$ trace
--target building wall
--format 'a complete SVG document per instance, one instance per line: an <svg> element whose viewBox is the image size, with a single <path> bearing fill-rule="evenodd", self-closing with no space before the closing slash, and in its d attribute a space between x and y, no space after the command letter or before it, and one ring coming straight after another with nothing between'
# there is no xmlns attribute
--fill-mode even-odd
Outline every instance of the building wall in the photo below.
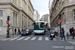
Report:
<svg viewBox="0 0 75 50"><path fill-rule="evenodd" d="M7 23L6 25L7 17L8 16L10 16L10 29L11 27L10 31L11 33L14 32L14 28L18 28L16 29L20 28L20 29L24 28L24 29L28 28L28 23L29 21L31 25L34 21L33 20L34 7L33 9L33 7L30 0L0 0L0 10L4 11L3 12L3 14L4 15L0 16L0 20L4 21L3 22L3 25L0 25L1 28L2 26L2 32L6 32L7 28ZM33 29L33 26L30 26L30 29Z"/></svg>
<svg viewBox="0 0 75 50"><path fill-rule="evenodd" d="M54 27L55 28L55 32L56 30L59 34L60 33L59 20L60 17L59 16L61 13L61 19L63 20L62 25L62 27L66 28L65 29L65 33L69 32L69 28L73 26L74 27L75 27L75 23L74 20L75 22L74 17L73 13L74 15L73 11L75 10L75 0L61 0L57 1L53 1L53 5L51 9L51 13L50 11L51 17L50 15L51 19L50 18L51 22L51 27Z"/></svg>
<svg viewBox="0 0 75 50"><path fill-rule="evenodd" d="M44 21L46 25L47 22L48 24L48 16L50 15L46 14L42 16L41 21Z"/></svg>

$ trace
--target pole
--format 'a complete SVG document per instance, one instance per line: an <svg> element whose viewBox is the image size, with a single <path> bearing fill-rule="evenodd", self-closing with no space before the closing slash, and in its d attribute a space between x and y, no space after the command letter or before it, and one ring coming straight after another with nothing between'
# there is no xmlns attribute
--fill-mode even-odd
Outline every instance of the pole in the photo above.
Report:
<svg viewBox="0 0 75 50"><path fill-rule="evenodd" d="M49 11L48 22L49 29L51 27L50 24L50 0L49 1L49 6L48 4Z"/></svg>
<svg viewBox="0 0 75 50"><path fill-rule="evenodd" d="M60 24L60 37L61 35L61 22Z"/></svg>
<svg viewBox="0 0 75 50"><path fill-rule="evenodd" d="M9 28L10 30L9 25L8 23L7 30L7 34L6 38L10 38L9 33Z"/></svg>
<svg viewBox="0 0 75 50"><path fill-rule="evenodd" d="M60 24L60 38L61 36L61 22ZM61 18L61 13L59 16L60 20Z"/></svg>
<svg viewBox="0 0 75 50"><path fill-rule="evenodd" d="M7 34L6 38L10 38L9 33L10 27L9 29L10 25L8 22L7 27ZM10 16L7 16L7 21L10 21Z"/></svg>

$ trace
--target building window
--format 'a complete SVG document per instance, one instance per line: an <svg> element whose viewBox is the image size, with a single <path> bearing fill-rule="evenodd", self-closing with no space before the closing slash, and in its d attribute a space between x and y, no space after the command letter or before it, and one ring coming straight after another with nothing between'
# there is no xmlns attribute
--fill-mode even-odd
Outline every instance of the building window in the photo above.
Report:
<svg viewBox="0 0 75 50"><path fill-rule="evenodd" d="M73 12L74 20L75 22L75 9Z"/></svg>
<svg viewBox="0 0 75 50"><path fill-rule="evenodd" d="M0 21L0 26L4 25L3 24L3 21L1 19Z"/></svg>
<svg viewBox="0 0 75 50"><path fill-rule="evenodd" d="M0 10L0 16L3 16L3 12L4 11Z"/></svg>

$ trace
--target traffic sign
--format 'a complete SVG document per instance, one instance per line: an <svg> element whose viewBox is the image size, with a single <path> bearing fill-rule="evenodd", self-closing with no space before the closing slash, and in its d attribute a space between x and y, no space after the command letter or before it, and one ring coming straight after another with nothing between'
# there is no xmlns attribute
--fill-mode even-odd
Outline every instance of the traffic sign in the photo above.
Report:
<svg viewBox="0 0 75 50"><path fill-rule="evenodd" d="M9 21L7 19L6 24L9 24Z"/></svg>
<svg viewBox="0 0 75 50"><path fill-rule="evenodd" d="M62 19L59 19L59 22L62 23Z"/></svg>

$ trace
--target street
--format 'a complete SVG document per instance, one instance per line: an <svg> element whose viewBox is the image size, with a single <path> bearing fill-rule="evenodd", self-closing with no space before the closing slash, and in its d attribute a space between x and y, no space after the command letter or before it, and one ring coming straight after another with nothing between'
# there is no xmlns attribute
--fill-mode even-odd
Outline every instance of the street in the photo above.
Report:
<svg viewBox="0 0 75 50"><path fill-rule="evenodd" d="M70 50L75 50L75 42L73 41L66 41L62 40L61 42L60 38L55 38L52 40L49 39L49 33L46 33L46 35L35 35L33 34L29 36L19 36L14 38L10 38L6 39L8 38L0 39L0 50L67 50L65 49ZM2 36L2 35L1 34L1 36ZM74 43L73 44L73 42L74 42Z"/></svg>

